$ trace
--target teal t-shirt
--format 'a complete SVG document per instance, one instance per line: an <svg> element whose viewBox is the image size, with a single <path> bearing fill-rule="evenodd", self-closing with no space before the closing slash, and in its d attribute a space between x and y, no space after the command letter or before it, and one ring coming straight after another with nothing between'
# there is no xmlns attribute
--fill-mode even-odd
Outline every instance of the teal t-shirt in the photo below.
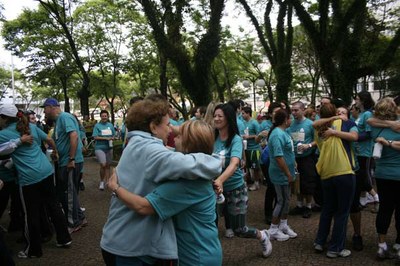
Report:
<svg viewBox="0 0 400 266"><path fill-rule="evenodd" d="M176 235L178 248L179 265L222 265L222 250L218 236L218 230L215 223L216 217L216 213L215 209L216 203L216 196L213 190L212 182L202 179L190 180L179 179L179 180L166 182L157 187L154 191L145 197L150 203L160 218L164 221L172 216Z"/></svg>
<svg viewBox="0 0 400 266"><path fill-rule="evenodd" d="M375 177L382 179L388 179L398 181L400 181L400 176L398 172L400 164L400 151L387 146L383 146L382 154L380 159L375 159ZM400 141L400 134L394 131L389 128L384 128L386 129L372 127L371 135L373 140L379 136L383 137L387 140Z"/></svg>
<svg viewBox="0 0 400 266"><path fill-rule="evenodd" d="M242 159L243 149L243 145L241 137L237 135L235 135L229 147L226 147L226 141L222 141L218 136L214 144L214 154L217 154L221 158L222 162L222 173L227 168L230 162L231 158L236 157L240 160ZM223 187L224 191L231 191L240 187L244 185L243 174L241 170L239 165L232 176L230 177L224 182Z"/></svg>
<svg viewBox="0 0 400 266"><path fill-rule="evenodd" d="M250 121L244 121L245 128L248 129L249 133L249 135L258 135L260 132L260 128L259 124L256 120L252 119L248 120ZM252 138L247 140L247 150L258 150L260 149L260 145L255 141L255 138Z"/></svg>
<svg viewBox="0 0 400 266"><path fill-rule="evenodd" d="M296 120L292 120L291 126L287 129L289 133L292 138L294 147L297 147L297 144L301 142L303 144L309 144L313 142L314 140L314 129L312 125L313 123L310 119L306 118L301 121ZM315 148L311 148L304 151L302 155L297 153L297 148L294 148L296 157L305 157L315 153Z"/></svg>
<svg viewBox="0 0 400 266"><path fill-rule="evenodd" d="M82 146L82 142L80 136L79 125L74 116L70 114L65 112L61 112L56 120L55 128L54 130L53 137L55 141L58 150L59 156L59 167L67 166L69 159L70 141L69 134L74 131L78 134L78 144L75 155L75 163L83 163Z"/></svg>
<svg viewBox="0 0 400 266"><path fill-rule="evenodd" d="M272 125L272 121L270 120L263 120L261 124L260 125L260 132L263 131L269 131L271 129Z"/></svg>
<svg viewBox="0 0 400 266"><path fill-rule="evenodd" d="M34 130L31 131L31 135L35 138L34 139L41 148L41 146L43 141L46 141L47 137L47 134L42 130L35 125L32 124L34 129Z"/></svg>
<svg viewBox="0 0 400 266"><path fill-rule="evenodd" d="M169 121L171 125L175 126L179 126L181 124L179 122L175 120L170 118Z"/></svg>
<svg viewBox="0 0 400 266"><path fill-rule="evenodd" d="M243 120L238 117L237 118L237 122L238 130L240 135L244 135L244 132L245 128L246 128L244 123Z"/></svg>
<svg viewBox="0 0 400 266"><path fill-rule="evenodd" d="M288 185L288 179L284 172L280 169L276 161L275 157L283 157L287 165L292 176L294 177L295 171L295 158L294 151L293 142L289 134L285 131L277 127L270 134L268 145L270 158L269 175L273 184L282 185Z"/></svg>
<svg viewBox="0 0 400 266"><path fill-rule="evenodd" d="M18 174L18 181L21 186L25 186L34 184L39 182L53 174L53 168L49 161L46 157L37 143L35 136L34 135L35 141L31 144L23 144L16 149L11 155L16 169ZM12 123L6 128L0 131L0 143L4 143L12 139L16 139L20 137L20 133L16 129L16 123ZM36 131L36 125L29 124L30 129L31 133Z"/></svg>
<svg viewBox="0 0 400 266"><path fill-rule="evenodd" d="M111 137L115 136L115 130L113 126L110 122L106 122L106 123L99 122L94 126L93 131L93 137ZM108 140L96 140L95 149L96 150L100 150L107 151L113 147L110 147L109 142Z"/></svg>
<svg viewBox="0 0 400 266"><path fill-rule="evenodd" d="M363 141L358 141L357 149L358 153L357 152L356 156L371 157L372 157L372 151L374 143L372 138L369 138ZM372 117L372 113L368 110L361 113L360 114L358 118L355 122L358 128L359 133L361 134L365 132L371 132L371 127L367 122L368 119Z"/></svg>

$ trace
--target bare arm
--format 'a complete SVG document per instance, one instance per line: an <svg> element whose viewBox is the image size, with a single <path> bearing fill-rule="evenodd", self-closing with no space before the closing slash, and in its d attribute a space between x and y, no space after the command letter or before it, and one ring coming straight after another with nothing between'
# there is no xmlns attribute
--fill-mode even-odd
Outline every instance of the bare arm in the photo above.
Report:
<svg viewBox="0 0 400 266"><path fill-rule="evenodd" d="M73 131L69 133L70 144L69 157L70 158L75 158L75 156L78 144L78 135L76 131ZM75 162L73 159L71 162L71 159L68 163L67 168L75 168Z"/></svg>
<svg viewBox="0 0 400 266"><path fill-rule="evenodd" d="M400 150L400 141L392 141L390 144L390 141L385 139L386 138L381 137L377 137L375 141L381 143L382 145L390 147L396 150Z"/></svg>
<svg viewBox="0 0 400 266"><path fill-rule="evenodd" d="M374 127L387 128L391 128L393 131L400 132L400 122L398 121L383 120L375 118L369 118L367 121L368 124Z"/></svg>
<svg viewBox="0 0 400 266"><path fill-rule="evenodd" d="M323 137L326 138L327 138L331 136L335 136L340 138L344 140L351 141L357 141L358 139L358 133L354 131L348 132L339 131L329 128L323 133Z"/></svg>
<svg viewBox="0 0 400 266"><path fill-rule="evenodd" d="M122 201L126 206L141 215L151 215L155 214L155 212L152 206L146 198L142 197L130 192L118 184L118 178L116 174L115 169L113 174L109 180L108 184L108 188L113 192L114 192L118 199Z"/></svg>
<svg viewBox="0 0 400 266"><path fill-rule="evenodd" d="M327 123L333 122L334 120L341 119L344 121L346 121L349 119L346 116L342 115L338 116L333 116L329 118L322 118L314 121L313 123L313 127L317 129Z"/></svg>
<svg viewBox="0 0 400 266"><path fill-rule="evenodd" d="M218 192L222 192L223 183L231 177L235 172L240 163L240 159L237 157L232 157L228 166L223 172L214 182L214 186Z"/></svg>

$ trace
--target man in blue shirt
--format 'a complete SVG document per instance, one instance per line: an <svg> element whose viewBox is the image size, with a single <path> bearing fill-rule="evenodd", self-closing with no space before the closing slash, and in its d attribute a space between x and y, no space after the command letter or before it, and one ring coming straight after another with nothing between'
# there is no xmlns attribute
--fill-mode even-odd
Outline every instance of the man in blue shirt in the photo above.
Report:
<svg viewBox="0 0 400 266"><path fill-rule="evenodd" d="M291 212L294 214L302 214L304 218L310 218L312 213L311 206L313 195L319 181L319 177L316 171L315 164L318 162L315 154L314 129L312 125L313 122L304 116L305 106L302 102L298 101L293 104L291 109L294 119L290 126L289 131L294 143L297 168L300 174L299 183L300 181L300 190L297 196L297 201L296 208ZM302 204L305 199L305 206Z"/></svg>
<svg viewBox="0 0 400 266"><path fill-rule="evenodd" d="M48 98L41 107L44 108L44 112L47 117L54 120L55 122L53 137L56 143L59 158L58 163L58 175L56 179L56 187L57 195L63 207L65 216L66 216L70 234L79 230L84 226L87 225L87 221L83 212L81 209L77 194L79 187L79 179L81 170L83 166L82 143L79 133L79 126L77 121L71 113L62 112L58 101L53 98Z"/></svg>
<svg viewBox="0 0 400 266"><path fill-rule="evenodd" d="M246 164L247 174L250 174L251 169L253 172L253 179L254 183L249 188L250 191L258 190L260 185L261 176L260 161L261 149L259 143L255 141L257 137L260 132L260 128L258 122L252 118L252 109L247 106L242 109L242 116L244 120L245 128L245 132L242 137L243 139L247 141L247 149L245 146L245 150Z"/></svg>

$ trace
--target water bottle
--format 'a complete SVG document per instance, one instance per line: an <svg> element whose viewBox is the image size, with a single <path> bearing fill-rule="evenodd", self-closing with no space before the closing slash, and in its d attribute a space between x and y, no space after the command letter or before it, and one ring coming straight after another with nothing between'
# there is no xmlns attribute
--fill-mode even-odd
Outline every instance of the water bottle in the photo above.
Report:
<svg viewBox="0 0 400 266"><path fill-rule="evenodd" d="M376 159L380 159L382 154L383 145L381 143L377 142L374 144L373 153L373 158Z"/></svg>
<svg viewBox="0 0 400 266"><path fill-rule="evenodd" d="M303 154L303 150L300 150L300 146L302 145L302 142L299 142L297 145L297 154Z"/></svg>
<svg viewBox="0 0 400 266"><path fill-rule="evenodd" d="M243 149L246 150L247 150L247 140L245 139L243 139Z"/></svg>
<svg viewBox="0 0 400 266"><path fill-rule="evenodd" d="M112 148L113 146L113 141L111 138L109 141L109 147Z"/></svg>
<svg viewBox="0 0 400 266"><path fill-rule="evenodd" d="M222 193L218 195L217 194L216 200L217 204L221 204L225 202L225 198L223 194Z"/></svg>

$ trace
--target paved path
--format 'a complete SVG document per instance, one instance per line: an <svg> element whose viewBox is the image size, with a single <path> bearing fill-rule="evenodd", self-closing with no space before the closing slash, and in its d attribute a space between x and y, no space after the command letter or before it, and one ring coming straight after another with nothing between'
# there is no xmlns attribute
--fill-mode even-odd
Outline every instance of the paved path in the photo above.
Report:
<svg viewBox="0 0 400 266"><path fill-rule="evenodd" d="M368 211L363 211L364 229L363 227L365 249L361 252L353 252L350 258L327 259L324 254L315 254L312 247L313 240L316 233L319 216L318 212L309 219L305 219L295 216L289 216L289 223L298 234L298 238L284 242L273 241L273 252L271 257L264 259L261 254L261 248L257 240L249 239L236 238L230 239L223 238L222 219L220 221L220 234L224 255L224 265L394 265L394 261L375 262L376 243L375 222L375 216ZM73 245L68 249L60 249L55 247L55 239L43 245L44 256L39 259L31 259L23 260L15 258L16 265L41 265L45 266L78 265L104 265L101 255L99 244L102 231L108 212L110 193L106 191L102 192L98 190L98 166L94 159L88 158L85 165L85 176L86 190L82 192L80 196L82 205L86 208L86 214L89 222L89 226L73 234ZM255 192L250 192L250 206L248 218L248 225L262 229L267 228L263 221L263 207L265 187ZM9 246L15 254L21 249L21 245L15 242L21 233L10 233L5 237ZM392 244L395 239L395 231L393 221L389 233L388 243ZM0 224L6 227L8 223L8 216L3 214ZM349 224L347 248L351 246L351 222Z"/></svg>

